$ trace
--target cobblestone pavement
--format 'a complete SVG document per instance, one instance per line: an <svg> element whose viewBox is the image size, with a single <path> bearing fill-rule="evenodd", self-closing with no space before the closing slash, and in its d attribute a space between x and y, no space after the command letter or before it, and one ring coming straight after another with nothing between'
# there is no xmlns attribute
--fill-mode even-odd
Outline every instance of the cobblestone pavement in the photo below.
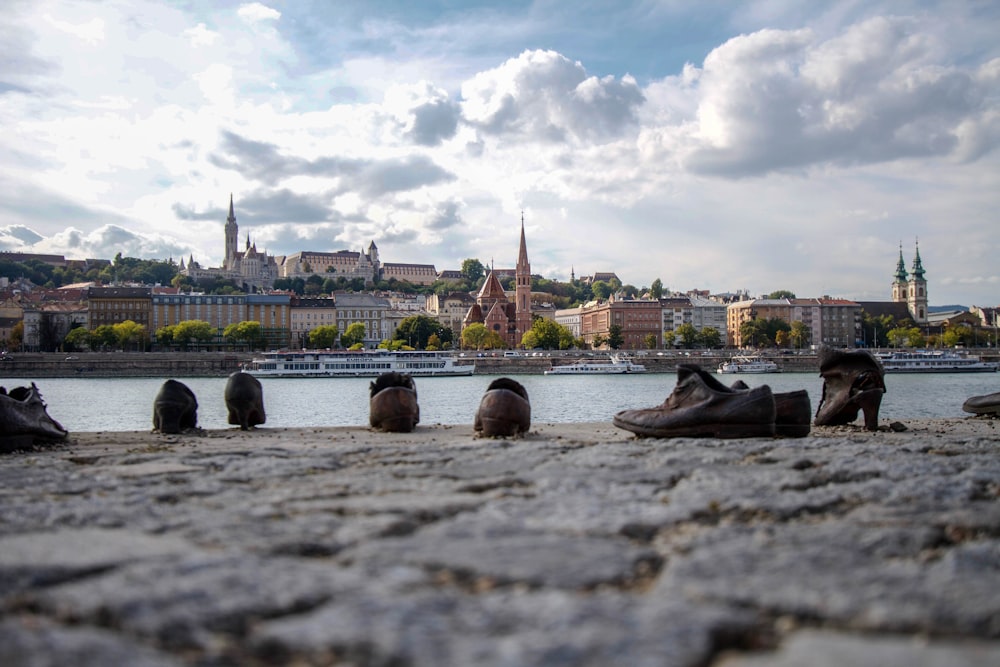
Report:
<svg viewBox="0 0 1000 667"><path fill-rule="evenodd" d="M176 436L142 433L76 433L68 447L0 456L0 665L387 665L754 667L761 665L1000 665L1000 446L993 421L969 419L920 422L904 432L818 429L808 439L637 440L607 424L538 425L522 440L476 440L470 427L424 426L409 435L375 433L363 428L227 430Z"/></svg>

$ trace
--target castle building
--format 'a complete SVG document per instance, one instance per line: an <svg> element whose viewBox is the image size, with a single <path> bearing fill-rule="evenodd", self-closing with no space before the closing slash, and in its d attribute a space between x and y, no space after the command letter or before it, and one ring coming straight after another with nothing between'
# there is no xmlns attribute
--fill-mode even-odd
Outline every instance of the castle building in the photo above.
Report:
<svg viewBox="0 0 1000 667"><path fill-rule="evenodd" d="M476 297L476 302L470 308L463 321L462 329L474 323L480 323L499 335L509 348L519 347L523 336L532 326L531 275L526 246L523 215L522 213L519 253L515 273L514 302L510 301L495 271L491 269L482 287Z"/></svg>
<svg viewBox="0 0 1000 667"><path fill-rule="evenodd" d="M908 276L906 270L901 245L900 247L899 256L892 286L892 301L896 303L906 303L911 319L918 324L925 324L928 320L928 302L927 283L919 251L919 245L917 244L914 259Z"/></svg>

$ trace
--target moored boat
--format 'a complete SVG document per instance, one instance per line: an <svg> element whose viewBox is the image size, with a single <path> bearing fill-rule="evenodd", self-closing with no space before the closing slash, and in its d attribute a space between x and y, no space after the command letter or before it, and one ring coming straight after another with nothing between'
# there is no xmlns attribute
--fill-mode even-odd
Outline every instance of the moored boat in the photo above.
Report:
<svg viewBox="0 0 1000 667"><path fill-rule="evenodd" d="M895 373L953 373L996 372L998 368L998 363L982 361L980 357L973 355L968 355L950 350L924 350L906 351L898 350L894 351L879 353L875 355L882 364L885 371Z"/></svg>
<svg viewBox="0 0 1000 667"><path fill-rule="evenodd" d="M607 374L630 374L647 372L644 365L632 362L629 358L613 354L608 362L598 361L589 362L585 361L550 367L543 375L554 375L573 374L584 375Z"/></svg>
<svg viewBox="0 0 1000 667"><path fill-rule="evenodd" d="M723 374L740 373L775 373L780 372L780 368L774 361L766 360L759 356L737 355L719 365L718 372Z"/></svg>
<svg viewBox="0 0 1000 667"><path fill-rule="evenodd" d="M460 363L451 352L393 352L385 350L370 350L351 352L306 351L282 351L268 352L253 358L243 369L256 377L373 377L392 371L408 374L412 376L461 376L472 375L476 369L474 363Z"/></svg>

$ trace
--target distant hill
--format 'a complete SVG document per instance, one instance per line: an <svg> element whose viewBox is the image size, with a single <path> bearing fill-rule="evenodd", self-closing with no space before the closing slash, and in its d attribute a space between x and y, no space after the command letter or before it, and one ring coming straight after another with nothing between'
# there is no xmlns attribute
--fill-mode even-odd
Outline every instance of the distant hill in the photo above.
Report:
<svg viewBox="0 0 1000 667"><path fill-rule="evenodd" d="M963 305L944 305L942 306L928 306L928 312L933 313L943 312L947 312L959 310L964 311L968 311L968 307Z"/></svg>

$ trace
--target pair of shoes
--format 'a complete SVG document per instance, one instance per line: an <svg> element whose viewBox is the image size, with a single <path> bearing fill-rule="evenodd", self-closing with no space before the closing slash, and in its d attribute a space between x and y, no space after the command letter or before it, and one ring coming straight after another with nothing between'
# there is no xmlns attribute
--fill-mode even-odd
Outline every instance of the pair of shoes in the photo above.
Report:
<svg viewBox="0 0 1000 667"><path fill-rule="evenodd" d="M419 421L419 408L414 381L410 375L396 372L386 372L370 384L370 426L388 432L411 432Z"/></svg>
<svg viewBox="0 0 1000 667"><path fill-rule="evenodd" d="M35 440L55 441L65 439L68 433L59 422L50 417L36 385L32 382L30 387L14 387L8 392L4 387L0 387L0 451L10 451L22 447L30 447Z"/></svg>
<svg viewBox="0 0 1000 667"><path fill-rule="evenodd" d="M870 431L878 431L878 414L883 395L886 391L884 380L884 370L880 362L866 350L854 350L846 351L825 347L819 351L820 374L824 381L821 399L814 422L817 426L840 425L849 424L857 418L859 410L864 412L865 428Z"/></svg>
<svg viewBox="0 0 1000 667"><path fill-rule="evenodd" d="M754 388L728 388L695 364L681 364L677 366L678 382L672 393L662 405L653 408L626 410L617 413L613 419L614 425L643 437L702 437L735 438L771 436L776 435L777 401L767 385ZM798 436L801 431L802 398L808 403L808 395L802 390L782 401L783 410L787 411L787 433ZM806 434L808 430L808 416L806 422Z"/></svg>
<svg viewBox="0 0 1000 667"><path fill-rule="evenodd" d="M518 435L529 431L531 411L527 392L521 384L509 378L497 378L490 384L482 399L474 421L474 429L478 435L485 437L504 437Z"/></svg>

